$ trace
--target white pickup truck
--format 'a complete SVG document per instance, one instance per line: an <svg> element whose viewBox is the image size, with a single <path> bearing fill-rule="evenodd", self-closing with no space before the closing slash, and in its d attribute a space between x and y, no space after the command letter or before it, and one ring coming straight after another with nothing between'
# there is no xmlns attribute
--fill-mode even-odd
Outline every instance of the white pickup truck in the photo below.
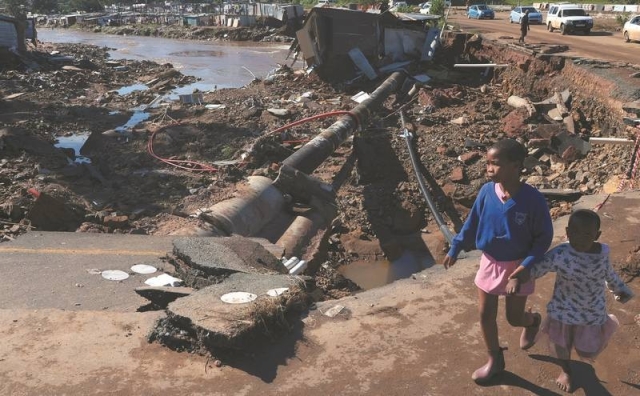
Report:
<svg viewBox="0 0 640 396"><path fill-rule="evenodd" d="M547 14L546 23L547 29L552 33L555 29L559 29L563 35L566 34L580 31L587 35L588 35L593 27L593 18L587 14L585 10L580 5L572 4L551 4Z"/></svg>

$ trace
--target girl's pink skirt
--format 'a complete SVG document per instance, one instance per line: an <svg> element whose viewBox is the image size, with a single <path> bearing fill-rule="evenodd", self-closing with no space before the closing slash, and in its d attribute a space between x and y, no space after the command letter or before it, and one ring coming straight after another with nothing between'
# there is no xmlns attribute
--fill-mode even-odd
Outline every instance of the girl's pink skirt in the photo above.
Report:
<svg viewBox="0 0 640 396"><path fill-rule="evenodd" d="M606 322L601 325L569 325L548 317L542 323L538 337L544 337L548 338L549 348L552 355L557 358L566 360L570 359L571 350L574 348L580 357L586 359L593 359L604 350L613 334L619 326L619 320L613 315L609 314Z"/></svg>
<svg viewBox="0 0 640 396"><path fill-rule="evenodd" d="M476 275L475 280L476 286L488 294L497 295L506 295L506 287L508 282L508 278L512 273L520 264L523 260L507 261L498 261L486 253L483 253L480 262L480 267ZM535 284L533 278L527 282L520 285L519 292L515 295L522 296L526 296L530 295L534 292Z"/></svg>

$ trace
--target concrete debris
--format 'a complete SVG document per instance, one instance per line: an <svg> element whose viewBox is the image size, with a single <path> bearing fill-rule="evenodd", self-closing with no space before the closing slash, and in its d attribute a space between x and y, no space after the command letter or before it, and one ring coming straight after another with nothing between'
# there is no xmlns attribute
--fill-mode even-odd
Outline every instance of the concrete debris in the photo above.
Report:
<svg viewBox="0 0 640 396"><path fill-rule="evenodd" d="M287 109L282 109L272 108L267 109L267 110L269 113L279 117L285 117L289 115L290 113L291 112Z"/></svg>
<svg viewBox="0 0 640 396"><path fill-rule="evenodd" d="M218 238L180 238L173 241L175 255L189 267L203 272L208 275L226 275L238 272L250 273L273 274L281 273L285 274L289 272L282 262L275 257L258 242L240 237L222 237Z"/></svg>
<svg viewBox="0 0 640 396"><path fill-rule="evenodd" d="M324 312L324 315L328 317L333 318L342 312L345 308L345 306L339 304L337 305L336 305Z"/></svg>
<svg viewBox="0 0 640 396"><path fill-rule="evenodd" d="M560 110L556 108L549 110L548 113L547 113L551 120L556 121L562 121L565 119L564 118Z"/></svg>
<svg viewBox="0 0 640 396"><path fill-rule="evenodd" d="M524 107L528 112L530 117L537 113L535 106L529 99L513 95L507 99L507 103L511 106L516 108L520 108Z"/></svg>
<svg viewBox="0 0 640 396"><path fill-rule="evenodd" d="M226 278L224 282L209 286L192 293L169 304L167 309L169 313L166 321L161 321L151 337L170 347L179 345L183 347L187 341L189 350L198 350L202 347L208 348L221 347L239 349L251 348L254 342L260 339L260 333L276 330L271 326L277 326L283 315L292 310L306 307L304 296L304 285L298 278L285 275L268 275L236 273ZM229 293L235 293L241 290L256 296L252 302L243 304L231 304L223 302L221 298ZM270 289L288 288L290 292L281 294L275 298L267 294ZM193 338L185 339L185 334L193 334Z"/></svg>
<svg viewBox="0 0 640 396"><path fill-rule="evenodd" d="M179 298L188 296L194 292L194 289L186 287L164 287L144 286L134 289L135 292L142 297L147 299L160 308L166 308L168 304Z"/></svg>
<svg viewBox="0 0 640 396"><path fill-rule="evenodd" d="M450 121L451 124L458 125L465 125L469 124L469 118L465 116L461 116Z"/></svg>

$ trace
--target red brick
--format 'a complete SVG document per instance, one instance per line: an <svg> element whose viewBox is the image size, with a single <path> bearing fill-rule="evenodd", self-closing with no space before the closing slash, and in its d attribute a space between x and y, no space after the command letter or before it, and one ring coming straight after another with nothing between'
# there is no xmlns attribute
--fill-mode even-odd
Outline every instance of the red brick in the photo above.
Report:
<svg viewBox="0 0 640 396"><path fill-rule="evenodd" d="M461 167L457 167L452 170L452 171L449 178L452 182L457 183L464 181L465 177L465 173L463 168Z"/></svg>
<svg viewBox="0 0 640 396"><path fill-rule="evenodd" d="M476 151L473 151L459 155L459 159L466 164L469 164L475 161L481 157L482 155L480 152Z"/></svg>

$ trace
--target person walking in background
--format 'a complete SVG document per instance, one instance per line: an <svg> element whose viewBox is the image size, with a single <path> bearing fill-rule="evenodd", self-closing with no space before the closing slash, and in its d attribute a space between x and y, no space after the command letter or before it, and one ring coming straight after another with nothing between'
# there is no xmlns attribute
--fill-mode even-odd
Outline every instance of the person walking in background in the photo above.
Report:
<svg viewBox="0 0 640 396"><path fill-rule="evenodd" d="M472 379L478 383L486 382L505 370L504 350L499 343L497 323L498 297L502 295L506 296L506 315L510 326L524 327L520 340L520 348L527 349L534 345L541 321L541 314L525 312L526 299L534 290L533 280L519 285L516 279L509 280L509 276L520 266L527 268L543 257L553 238L553 227L546 200L538 190L520 180L524 160L527 155L526 149L515 140L505 139L498 142L490 148L487 154L487 173L491 181L482 187L461 230L454 239L443 263L446 269L455 264L458 255L462 250L469 251L477 248L483 252L475 279L478 292L481 329L488 352L488 362L473 373Z"/></svg>
<svg viewBox="0 0 640 396"><path fill-rule="evenodd" d="M520 21L520 25L521 35L519 39L519 43L525 43L525 38L527 34L530 29L529 20L529 10L526 10L524 14L521 18Z"/></svg>
<svg viewBox="0 0 640 396"><path fill-rule="evenodd" d="M616 300L625 304L634 294L615 273L609 259L609 246L595 241L600 237L600 218L594 211L582 209L571 214L566 232L569 242L561 244L548 252L543 259L530 269L520 267L509 277L525 283L529 277L538 278L549 272L555 272L556 276L553 295L547 306L547 315L541 327L540 333L548 339L550 354L559 360L561 371L556 381L560 389L567 392L573 391L570 361L572 348L582 358L592 360L605 349L608 341L619 325L617 318L607 313L605 294L605 285L614 295Z"/></svg>

